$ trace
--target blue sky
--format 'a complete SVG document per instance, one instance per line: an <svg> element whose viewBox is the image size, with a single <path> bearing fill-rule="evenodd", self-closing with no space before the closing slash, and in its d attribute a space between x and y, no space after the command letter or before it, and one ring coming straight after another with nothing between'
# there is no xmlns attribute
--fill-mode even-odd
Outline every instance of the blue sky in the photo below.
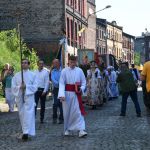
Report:
<svg viewBox="0 0 150 150"><path fill-rule="evenodd" d="M146 27L150 32L150 0L96 0L96 9L99 10L103 8L107 5L111 5L112 7L101 12L97 13L97 17L102 18L104 18L111 22L113 20L117 21L117 23L119 26L123 26L124 32L136 36L140 36L142 31L143 32L144 32Z"/></svg>

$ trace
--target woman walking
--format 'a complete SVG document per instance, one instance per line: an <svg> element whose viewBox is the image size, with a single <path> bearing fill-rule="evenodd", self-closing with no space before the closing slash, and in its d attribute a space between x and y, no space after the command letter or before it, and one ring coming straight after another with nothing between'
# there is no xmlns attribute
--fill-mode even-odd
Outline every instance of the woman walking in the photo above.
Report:
<svg viewBox="0 0 150 150"><path fill-rule="evenodd" d="M9 112L13 112L14 110L15 97L13 96L12 91L12 87L11 89L12 84L11 86L12 79L14 75L14 68L11 66L10 66L6 75L4 78L5 90L6 103L8 104L9 108Z"/></svg>
<svg viewBox="0 0 150 150"><path fill-rule="evenodd" d="M91 65L90 69L87 72L87 93L88 101L88 105L92 106L92 109L96 109L96 105L99 105L101 103L99 97L100 90L98 89L100 89L99 84L100 86L99 82L100 74L100 70L98 69L95 61L93 61L92 60Z"/></svg>

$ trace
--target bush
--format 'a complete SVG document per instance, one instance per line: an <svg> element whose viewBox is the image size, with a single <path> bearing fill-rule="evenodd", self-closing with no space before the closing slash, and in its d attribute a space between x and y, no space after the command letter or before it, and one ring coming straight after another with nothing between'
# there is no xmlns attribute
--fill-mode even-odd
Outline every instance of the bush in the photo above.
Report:
<svg viewBox="0 0 150 150"><path fill-rule="evenodd" d="M20 55L19 44L19 40L18 35L16 29L13 30L3 31L0 32L0 71L3 68L4 64L8 63L13 66L14 66L16 72L19 71L20 71ZM21 41L22 44L23 58L28 58L30 60L31 64L31 69L35 69L36 67L36 63L38 59L38 58L34 49L30 50L26 45L27 44L22 42L24 41Z"/></svg>

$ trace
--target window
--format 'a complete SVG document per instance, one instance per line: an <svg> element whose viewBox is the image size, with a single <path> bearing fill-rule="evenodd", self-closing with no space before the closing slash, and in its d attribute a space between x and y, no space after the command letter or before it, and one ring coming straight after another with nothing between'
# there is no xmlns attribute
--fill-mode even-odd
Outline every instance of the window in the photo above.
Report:
<svg viewBox="0 0 150 150"><path fill-rule="evenodd" d="M99 38L99 31L100 30L96 29L96 36L98 40Z"/></svg>
<svg viewBox="0 0 150 150"><path fill-rule="evenodd" d="M110 33L110 29L108 33L108 38L111 38Z"/></svg>
<svg viewBox="0 0 150 150"><path fill-rule="evenodd" d="M67 0L67 5L69 5L70 0Z"/></svg>
<svg viewBox="0 0 150 150"><path fill-rule="evenodd" d="M99 55L99 47L97 45L97 52Z"/></svg>
<svg viewBox="0 0 150 150"><path fill-rule="evenodd" d="M73 35L74 35L73 31L74 33L73 26L73 20L71 20L71 46L73 46L73 42L74 38Z"/></svg>
<svg viewBox="0 0 150 150"><path fill-rule="evenodd" d="M67 18L67 37L70 38L70 27L69 18Z"/></svg>
<svg viewBox="0 0 150 150"><path fill-rule="evenodd" d="M116 39L118 42L118 33L116 31Z"/></svg>
<svg viewBox="0 0 150 150"><path fill-rule="evenodd" d="M68 43L70 46L70 21L68 17L67 19L67 31Z"/></svg>
<svg viewBox="0 0 150 150"><path fill-rule="evenodd" d="M104 54L106 54L105 47L104 49Z"/></svg>
<svg viewBox="0 0 150 150"><path fill-rule="evenodd" d="M74 4L76 10L77 8L77 0L74 0Z"/></svg>
<svg viewBox="0 0 150 150"><path fill-rule="evenodd" d="M101 33L101 29L99 34L100 36L100 40L102 38Z"/></svg>
<svg viewBox="0 0 150 150"><path fill-rule="evenodd" d="M104 39L104 31L102 31L102 39Z"/></svg>
<svg viewBox="0 0 150 150"><path fill-rule="evenodd" d="M78 11L81 12L81 0L78 0Z"/></svg>
<svg viewBox="0 0 150 150"><path fill-rule="evenodd" d="M70 0L70 5L73 6L73 0Z"/></svg>
<svg viewBox="0 0 150 150"><path fill-rule="evenodd" d="M77 31L78 33L77 28L77 23L75 21L75 39L77 42Z"/></svg>
<svg viewBox="0 0 150 150"><path fill-rule="evenodd" d="M114 39L114 36L112 30L111 33L110 37L111 35L111 37L109 38Z"/></svg>
<svg viewBox="0 0 150 150"><path fill-rule="evenodd" d="M82 0L82 6L83 14L82 12L83 16L85 16L85 7L84 3L85 5L85 0Z"/></svg>

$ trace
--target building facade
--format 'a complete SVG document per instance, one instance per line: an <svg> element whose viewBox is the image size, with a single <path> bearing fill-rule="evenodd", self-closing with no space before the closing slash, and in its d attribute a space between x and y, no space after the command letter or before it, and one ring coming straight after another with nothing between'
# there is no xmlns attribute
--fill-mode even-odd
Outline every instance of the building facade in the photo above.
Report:
<svg viewBox="0 0 150 150"><path fill-rule="evenodd" d="M150 60L150 32L149 33L148 31L144 33L143 31L142 35L135 38L135 51L140 54L140 60L141 64L144 64L145 62Z"/></svg>
<svg viewBox="0 0 150 150"><path fill-rule="evenodd" d="M97 54L99 55L104 54L108 54L107 49L107 36L106 38L107 30L107 23L106 19L102 19L98 18L96 20L96 46Z"/></svg>
<svg viewBox="0 0 150 150"><path fill-rule="evenodd" d="M87 0L44 0L45 1L37 0L12 0L14 1L6 0L4 1L0 0L0 30L7 30L17 28L18 21L21 25L21 32L22 37L29 47L35 49L40 57L45 59L49 59L53 54L56 55L59 47L59 40L63 37L65 32L68 39L68 45L69 53L77 55L77 49L83 47L88 48L86 35L86 31L82 33L82 37L77 33L83 28L87 28L87 11L88 7ZM16 14L20 14L18 18Z"/></svg>
<svg viewBox="0 0 150 150"><path fill-rule="evenodd" d="M145 40L144 45L145 61L150 61L150 32L146 32L148 33L145 33L144 40Z"/></svg>
<svg viewBox="0 0 150 150"><path fill-rule="evenodd" d="M86 29L86 44L87 42L86 48L91 49L95 51L96 51L96 14L93 13L97 10L96 9L95 0L87 0L87 25L88 25Z"/></svg>
<svg viewBox="0 0 150 150"><path fill-rule="evenodd" d="M126 33L123 32L123 46L122 55L122 59L125 63L125 61L129 63L130 64L134 64L134 43L135 37Z"/></svg>
<svg viewBox="0 0 150 150"><path fill-rule="evenodd" d="M113 22L107 22L107 53L110 54L111 54L115 56L117 60L122 60L122 38L123 28L117 25L116 21L111 21Z"/></svg>
<svg viewBox="0 0 150 150"><path fill-rule="evenodd" d="M44 58L49 59L51 53L49 53L58 49L58 42L62 35L62 31L65 27L65 5L64 0L54 1L56 0L50 0L52 1L46 0L43 1L39 0L19 0L21 1L16 0L10 1L11 0L6 0L4 1L0 0L0 30L7 30L15 28L17 28L17 25L18 21L21 25L20 28L22 37L29 47L36 49L37 53L39 54L41 58Z"/></svg>
<svg viewBox="0 0 150 150"><path fill-rule="evenodd" d="M143 64L145 61L145 54L144 45L145 41L144 40L144 35L136 37L135 38L135 52L139 54L140 54L140 62Z"/></svg>
<svg viewBox="0 0 150 150"><path fill-rule="evenodd" d="M68 42L68 53L71 54L77 55L77 50L80 48L87 47L87 45L85 31L84 31L80 34L78 34L80 30L87 27L87 1L85 0L66 0L66 30Z"/></svg>

